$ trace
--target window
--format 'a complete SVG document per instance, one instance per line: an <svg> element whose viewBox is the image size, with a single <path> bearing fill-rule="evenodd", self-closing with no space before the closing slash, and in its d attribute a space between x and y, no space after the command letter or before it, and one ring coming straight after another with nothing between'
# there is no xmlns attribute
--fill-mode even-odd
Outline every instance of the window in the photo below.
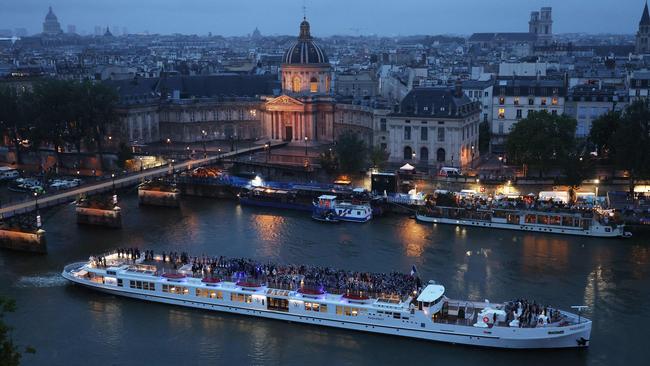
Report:
<svg viewBox="0 0 650 366"><path fill-rule="evenodd" d="M304 304L305 308L305 311L325 312L327 312L327 306L326 304L322 304L309 302L305 302Z"/></svg>
<svg viewBox="0 0 650 366"><path fill-rule="evenodd" d="M405 126L404 129L404 139L407 140L411 140L411 126Z"/></svg>
<svg viewBox="0 0 650 366"><path fill-rule="evenodd" d="M519 97L515 97L514 99L514 103L515 105L519 105L520 101L520 98Z"/></svg>
<svg viewBox="0 0 650 366"><path fill-rule="evenodd" d="M528 105L532 105L530 106L534 105L534 98L529 98L528 101Z"/></svg>
<svg viewBox="0 0 650 366"><path fill-rule="evenodd" d="M296 75L293 79L292 84L292 91L296 93L301 91L301 79L297 76Z"/></svg>
<svg viewBox="0 0 650 366"><path fill-rule="evenodd" d="M268 297L267 302L267 309L288 312L289 308L289 303L287 299Z"/></svg>
<svg viewBox="0 0 650 366"><path fill-rule="evenodd" d="M117 286L119 287L123 287L123 280L121 279L117 279Z"/></svg>
<svg viewBox="0 0 650 366"><path fill-rule="evenodd" d="M557 97L553 97L551 102L552 104L552 105L556 106L554 105L558 105L558 99Z"/></svg>
<svg viewBox="0 0 650 366"><path fill-rule="evenodd" d="M252 295L246 294L235 293L231 293L231 301L234 302L240 302L251 303L252 301Z"/></svg>
<svg viewBox="0 0 650 366"><path fill-rule="evenodd" d="M504 105L505 103L505 99L504 97L500 97L499 100L499 105Z"/></svg>
<svg viewBox="0 0 650 366"><path fill-rule="evenodd" d="M498 111L498 118L501 119L505 119L505 108L499 108Z"/></svg>
<svg viewBox="0 0 650 366"><path fill-rule="evenodd" d="M189 294L189 290L187 287L163 284L162 287L162 291L165 292L175 294L180 294L185 295Z"/></svg>
<svg viewBox="0 0 650 366"><path fill-rule="evenodd" d="M544 106L547 104L547 99L545 98L541 98L541 105Z"/></svg>
<svg viewBox="0 0 650 366"><path fill-rule="evenodd" d="M516 117L517 119L521 119L522 117L522 111L521 109L517 109L516 112Z"/></svg>
<svg viewBox="0 0 650 366"><path fill-rule="evenodd" d="M426 147L422 147L421 149L420 147L420 155L419 157L421 162L427 162L429 158L429 155L428 150Z"/></svg>
<svg viewBox="0 0 650 366"><path fill-rule="evenodd" d="M446 153L444 149L443 148L439 148L437 151L436 156L436 160L439 162L444 162L446 159Z"/></svg>
<svg viewBox="0 0 650 366"><path fill-rule="evenodd" d="M318 91L318 82L317 78L313 77L310 80L310 92L313 93L317 93Z"/></svg>
<svg viewBox="0 0 650 366"><path fill-rule="evenodd" d="M444 127L438 127L437 132L438 141L440 142L444 142L445 138L445 131Z"/></svg>
<svg viewBox="0 0 650 366"><path fill-rule="evenodd" d="M214 299L219 299L219 300L223 299L223 295L222 291L213 290L205 289L201 289L197 288L196 291L196 296L199 297L204 297Z"/></svg>
<svg viewBox="0 0 650 366"><path fill-rule="evenodd" d="M383 132L387 131L387 119L385 118L381 118L380 121L380 131L384 131Z"/></svg>
<svg viewBox="0 0 650 366"><path fill-rule="evenodd" d="M423 125L420 129L420 137L421 141L427 141L428 139L428 127L424 126Z"/></svg>
<svg viewBox="0 0 650 366"><path fill-rule="evenodd" d="M499 134L503 134L504 132L504 125L501 121L498 126L498 132Z"/></svg>
<svg viewBox="0 0 650 366"><path fill-rule="evenodd" d="M404 148L404 160L411 160L413 157L413 152L411 148L412 147L407 146L405 147Z"/></svg>

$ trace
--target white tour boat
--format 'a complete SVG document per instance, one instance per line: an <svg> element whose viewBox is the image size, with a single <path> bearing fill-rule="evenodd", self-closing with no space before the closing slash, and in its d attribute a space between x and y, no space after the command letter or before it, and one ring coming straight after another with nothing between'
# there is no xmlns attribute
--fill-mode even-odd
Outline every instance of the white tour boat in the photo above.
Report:
<svg viewBox="0 0 650 366"><path fill-rule="evenodd" d="M227 275L218 271L232 265L209 267L212 275L205 276L206 270L193 262L175 260L178 270L173 270L167 258L149 252L144 256L129 260L126 255L113 253L102 257L91 257L90 261L71 264L64 268L62 275L72 282L93 289L116 295L157 302L258 317L459 344L512 349L588 347L592 322L579 314L583 307L577 307L578 314L527 303L524 299L506 303L479 302L451 299L445 296L445 288L432 282L423 285L411 274L358 274L354 272L338 271L334 275L364 276L358 283L381 283L385 278L398 279L406 283L396 294L341 290L321 286L306 287L309 274L295 276L295 269L312 267L274 267L263 269L261 264L254 263L248 267L269 274L263 278L235 271ZM290 282L278 282L283 268L293 268L294 272L286 271ZM318 275L332 276L332 270L327 269Z"/></svg>
<svg viewBox="0 0 650 366"><path fill-rule="evenodd" d="M322 195L318 197L318 201L313 203L313 210L312 217L318 220L324 218L330 218L334 221L367 222L372 218L372 208L370 203L357 203L344 201L342 202L337 201L337 196L331 195Z"/></svg>
<svg viewBox="0 0 650 366"><path fill-rule="evenodd" d="M593 210L588 217L584 212L538 211L531 211L511 209L503 209L469 210L459 207L435 207L426 211L419 211L416 215L417 221L436 224L445 224L525 231L608 238L623 237L630 237L632 233L624 231L624 224L615 224L609 220L610 211L606 210Z"/></svg>

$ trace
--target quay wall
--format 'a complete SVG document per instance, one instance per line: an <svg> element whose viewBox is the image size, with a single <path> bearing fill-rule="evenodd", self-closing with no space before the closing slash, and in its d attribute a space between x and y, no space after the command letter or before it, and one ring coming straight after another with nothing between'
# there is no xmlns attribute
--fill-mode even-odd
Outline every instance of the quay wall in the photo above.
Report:
<svg viewBox="0 0 650 366"><path fill-rule="evenodd" d="M25 232L2 229L0 229L0 248L21 251L37 253L46 253L47 251L45 235L45 231L41 229L35 232Z"/></svg>

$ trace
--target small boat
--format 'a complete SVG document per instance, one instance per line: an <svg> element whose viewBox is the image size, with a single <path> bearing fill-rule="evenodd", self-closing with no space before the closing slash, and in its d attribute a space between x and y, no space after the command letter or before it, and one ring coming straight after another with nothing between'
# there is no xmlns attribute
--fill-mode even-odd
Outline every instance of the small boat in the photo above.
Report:
<svg viewBox="0 0 650 366"><path fill-rule="evenodd" d="M336 223L340 222L340 220L336 217L336 213L332 210L325 211L323 210L315 210L312 214L312 219L323 222Z"/></svg>
<svg viewBox="0 0 650 366"><path fill-rule="evenodd" d="M321 195L316 202L313 203L313 216L319 217L323 216L323 213L331 213L333 218L341 221L360 222L368 222L372 217L372 209L369 203L343 202L337 202L337 196L331 195Z"/></svg>

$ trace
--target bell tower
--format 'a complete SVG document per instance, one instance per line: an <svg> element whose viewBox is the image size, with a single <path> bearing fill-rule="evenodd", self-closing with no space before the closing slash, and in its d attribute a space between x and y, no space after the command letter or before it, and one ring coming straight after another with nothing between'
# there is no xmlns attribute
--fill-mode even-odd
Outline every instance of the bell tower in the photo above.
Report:
<svg viewBox="0 0 650 366"><path fill-rule="evenodd" d="M650 13L649 13L647 1L646 1L642 15L639 25L638 31L636 35L636 45L635 50L637 54L645 54L650 53L650 46L649 42L650 36Z"/></svg>

